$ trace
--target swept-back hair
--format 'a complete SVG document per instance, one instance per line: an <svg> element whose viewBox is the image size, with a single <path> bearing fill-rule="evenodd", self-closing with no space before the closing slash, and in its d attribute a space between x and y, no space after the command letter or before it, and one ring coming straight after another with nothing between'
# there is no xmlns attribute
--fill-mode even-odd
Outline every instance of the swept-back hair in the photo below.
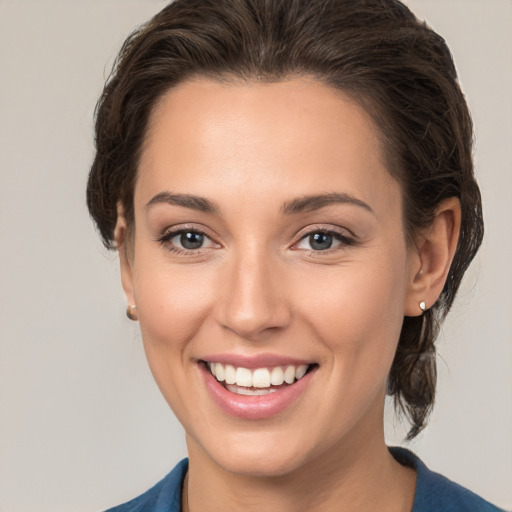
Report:
<svg viewBox="0 0 512 512"><path fill-rule="evenodd" d="M411 424L408 437L412 438L423 428L434 403L436 380L435 340L441 323L451 306L464 273L480 245L483 233L480 193L473 174L472 151L472 123L465 100L458 83L454 63L444 40L397 0L176 0L129 36L123 46L97 106L96 119L96 154L90 173L87 191L87 204L105 245L113 249L118 202L122 204L129 228L134 230L133 197L139 159L151 111L165 92L185 80L198 76L212 79L273 82L299 76L308 76L343 92L365 109L380 129L389 171L402 185L404 205L403 218L408 242L413 244L415 233L430 224L441 201L449 197L459 197L462 211L462 224L457 250L444 288L438 301L420 317L405 317L396 354L388 380L388 393L394 396L396 406L406 414Z"/></svg>

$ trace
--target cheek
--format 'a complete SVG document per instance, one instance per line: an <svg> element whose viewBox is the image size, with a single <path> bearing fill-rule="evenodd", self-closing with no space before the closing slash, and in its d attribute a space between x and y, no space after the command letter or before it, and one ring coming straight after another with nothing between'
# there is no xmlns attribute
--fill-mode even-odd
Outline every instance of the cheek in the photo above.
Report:
<svg viewBox="0 0 512 512"><path fill-rule="evenodd" d="M311 275L302 291L302 302L308 305L308 317L319 338L323 340L335 355L335 364L345 366L344 374L356 372L362 366L387 373L393 359L402 326L406 286L405 258L403 254L388 255L384 253L362 263L362 261L341 267L325 275L325 280ZM323 282L324 286L317 286Z"/></svg>
<svg viewBox="0 0 512 512"><path fill-rule="evenodd" d="M160 265L142 264L140 270L135 272L135 297L139 314L139 323L147 360L156 383L171 408L183 424L187 424L190 413L186 398L191 392L188 382L193 374L197 371L192 355L193 344L191 340L204 325L212 302L211 285L206 275L200 275L190 267L186 268L174 269L168 264Z"/></svg>
<svg viewBox="0 0 512 512"><path fill-rule="evenodd" d="M139 313L139 321L146 357L153 376L164 397L177 416L183 420L187 405L184 399L190 391L186 385L196 368L192 358L193 338L203 326L208 316L212 299L210 284L206 276L192 270L192 265L187 268L173 269L171 265L160 265L142 264L139 272L135 274L135 296Z"/></svg>
<svg viewBox="0 0 512 512"><path fill-rule="evenodd" d="M382 319L399 317L403 316L403 307L405 295L406 283L404 265L389 258L380 261L360 262L342 267L327 273L324 277L312 274L305 284L304 297L309 297L311 305L320 312L329 312L333 316L329 319L335 322L347 316L351 318L351 323L359 320L364 323L369 322L376 317Z"/></svg>
<svg viewBox="0 0 512 512"><path fill-rule="evenodd" d="M168 265L155 265L141 265L141 271L135 274L135 296L138 306L141 330L146 336L144 338L148 343L169 345L170 349L179 347L185 344L195 333L207 314L212 300L211 287L207 276L202 273L185 268L175 269Z"/></svg>

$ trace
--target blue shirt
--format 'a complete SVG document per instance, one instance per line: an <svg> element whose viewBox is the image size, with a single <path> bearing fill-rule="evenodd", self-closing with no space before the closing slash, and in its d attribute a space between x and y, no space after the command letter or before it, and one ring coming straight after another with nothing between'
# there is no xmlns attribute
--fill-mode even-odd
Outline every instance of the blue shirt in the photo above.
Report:
<svg viewBox="0 0 512 512"><path fill-rule="evenodd" d="M411 452L402 448L390 448L390 451L397 461L416 470L417 476L415 495L412 512L504 512L467 489L430 470ZM188 459L184 459L165 477L153 487L138 497L124 504L110 509L105 512L181 512L181 491L184 478L188 468Z"/></svg>

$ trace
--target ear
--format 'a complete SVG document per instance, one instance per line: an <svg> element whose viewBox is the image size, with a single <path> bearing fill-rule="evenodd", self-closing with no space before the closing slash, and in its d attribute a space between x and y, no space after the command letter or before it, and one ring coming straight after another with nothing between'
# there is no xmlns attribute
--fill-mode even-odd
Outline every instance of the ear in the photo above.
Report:
<svg viewBox="0 0 512 512"><path fill-rule="evenodd" d="M439 205L431 225L420 232L416 238L416 243L411 255L411 272L409 290L406 298L404 316L418 316L422 314L420 303L425 302L426 310L433 306L439 297L443 289L458 243L461 221L461 210L458 198L447 198Z"/></svg>
<svg viewBox="0 0 512 512"><path fill-rule="evenodd" d="M130 246L133 242L127 238L129 238L126 219L123 208L119 202L117 208L117 221L114 233L115 240L120 262L121 280L128 306L134 306L136 305L134 293L133 280L133 248Z"/></svg>

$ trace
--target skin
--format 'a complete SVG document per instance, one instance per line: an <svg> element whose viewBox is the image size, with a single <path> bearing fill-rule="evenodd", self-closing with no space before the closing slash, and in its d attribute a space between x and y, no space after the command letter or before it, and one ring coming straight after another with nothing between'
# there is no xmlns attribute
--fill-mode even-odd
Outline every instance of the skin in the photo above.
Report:
<svg viewBox="0 0 512 512"><path fill-rule="evenodd" d="M443 202L431 227L416 236L416 245L408 247L403 227L401 186L387 171L379 133L367 113L341 93L312 80L296 79L270 84L238 82L226 83L198 79L178 85L161 99L151 116L135 189L135 231L132 240L125 243L126 224L120 207L116 236L120 252L122 280L128 303L136 306L148 362L163 395L185 428L190 461L183 510L350 511L410 511L414 500L415 472L396 463L384 445L383 414L386 381L397 345L404 315L420 315L419 301L432 305L441 291L456 245L461 214L456 199ZM267 353L313 361L319 365L300 397L283 412L265 420L247 420L227 415L213 402L199 373L198 360L211 353L231 353L249 356ZM335 202L309 211L283 213L283 205L308 195L341 194L368 205ZM216 205L215 212L200 211L188 206L150 201L162 192L203 197ZM184 251L172 229L203 231L205 243L198 249ZM320 230L337 232L330 250L314 250L307 235Z"/></svg>

